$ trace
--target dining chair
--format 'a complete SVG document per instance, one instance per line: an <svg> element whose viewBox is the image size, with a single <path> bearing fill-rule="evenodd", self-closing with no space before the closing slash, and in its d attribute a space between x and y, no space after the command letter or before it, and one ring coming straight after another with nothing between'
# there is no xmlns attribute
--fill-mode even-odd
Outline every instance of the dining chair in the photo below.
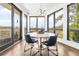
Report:
<svg viewBox="0 0 79 59"><path fill-rule="evenodd" d="M29 49L30 51L30 56L32 51L32 50L34 46L33 44L38 42L39 41L32 38L30 38L32 37L28 34L25 35L25 40L26 42L24 48L24 52L28 51ZM26 45L27 42L29 46L30 44L31 46L31 48L30 48L26 50L25 51Z"/></svg>
<svg viewBox="0 0 79 59"><path fill-rule="evenodd" d="M42 42L43 44L47 46L48 54L49 57L49 52L53 53L54 55L58 56L58 51L57 42L57 35L53 36L50 36L47 41ZM53 46L57 47L56 48L55 50L57 53L54 53L54 48L52 52L52 49L50 49L48 48Z"/></svg>

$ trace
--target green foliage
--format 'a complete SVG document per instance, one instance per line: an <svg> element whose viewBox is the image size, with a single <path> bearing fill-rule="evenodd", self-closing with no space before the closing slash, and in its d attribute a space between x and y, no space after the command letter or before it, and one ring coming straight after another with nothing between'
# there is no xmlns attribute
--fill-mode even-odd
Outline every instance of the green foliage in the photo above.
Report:
<svg viewBox="0 0 79 59"><path fill-rule="evenodd" d="M61 31L58 32L58 37L61 38L63 37L63 32Z"/></svg>
<svg viewBox="0 0 79 59"><path fill-rule="evenodd" d="M56 26L56 29L63 29L63 25L59 25L61 26Z"/></svg>
<svg viewBox="0 0 79 59"><path fill-rule="evenodd" d="M77 8L74 6L72 7L76 8L76 13L73 17L74 21L72 25L71 24L70 28L75 30L79 30L79 4L77 4ZM79 42L79 32L75 31L69 33L70 37L70 39L75 40L73 41ZM75 12L74 11L74 13L75 13Z"/></svg>
<svg viewBox="0 0 79 59"><path fill-rule="evenodd" d="M63 18L63 14L62 14L58 16L56 20L61 20Z"/></svg>
<svg viewBox="0 0 79 59"><path fill-rule="evenodd" d="M73 41L79 42L79 32L71 32L70 35L70 39L75 40Z"/></svg>

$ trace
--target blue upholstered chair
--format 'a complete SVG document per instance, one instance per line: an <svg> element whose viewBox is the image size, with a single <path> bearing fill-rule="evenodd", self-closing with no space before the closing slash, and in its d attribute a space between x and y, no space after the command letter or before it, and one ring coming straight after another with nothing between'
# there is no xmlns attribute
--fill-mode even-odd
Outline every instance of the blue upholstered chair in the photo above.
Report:
<svg viewBox="0 0 79 59"><path fill-rule="evenodd" d="M56 36L50 36L47 41L42 42L43 44L47 46L48 54L49 56L49 52L53 53L54 55L58 56L58 52L57 41L57 34L54 35ZM55 53L50 49L48 48L53 46L57 47L56 48L57 53Z"/></svg>
<svg viewBox="0 0 79 59"><path fill-rule="evenodd" d="M28 51L29 50L30 50L30 54L31 56L32 48L35 46L33 44L38 42L38 40L32 39L30 35L26 34L25 36L25 40L26 42L24 48L24 52ZM31 44L31 48L30 48L26 50L25 51L26 45L26 43Z"/></svg>

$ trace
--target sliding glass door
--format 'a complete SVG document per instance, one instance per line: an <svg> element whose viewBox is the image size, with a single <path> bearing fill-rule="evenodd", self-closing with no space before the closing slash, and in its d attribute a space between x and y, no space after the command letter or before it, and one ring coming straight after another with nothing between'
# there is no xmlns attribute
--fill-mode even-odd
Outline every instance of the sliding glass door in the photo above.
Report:
<svg viewBox="0 0 79 59"><path fill-rule="evenodd" d="M16 40L20 39L20 12L16 9L14 7L14 41L18 41Z"/></svg>
<svg viewBox="0 0 79 59"><path fill-rule="evenodd" d="M11 34L11 25L12 27L11 22L11 9L12 7L8 4L0 4L0 51L7 47L8 45L8 44L12 43Z"/></svg>
<svg viewBox="0 0 79 59"><path fill-rule="evenodd" d="M21 12L16 8L18 7L16 7L12 4L5 3L1 3L0 6L0 51L4 50L5 49L15 43L15 41L19 40L20 38L21 40Z"/></svg>

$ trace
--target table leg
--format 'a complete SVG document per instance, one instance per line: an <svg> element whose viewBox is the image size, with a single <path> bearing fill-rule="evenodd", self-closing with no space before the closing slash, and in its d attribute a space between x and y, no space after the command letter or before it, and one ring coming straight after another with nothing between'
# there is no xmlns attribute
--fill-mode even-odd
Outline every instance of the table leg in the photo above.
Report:
<svg viewBox="0 0 79 59"><path fill-rule="evenodd" d="M42 44L41 41L42 43L42 38L40 36L40 56L42 56Z"/></svg>

